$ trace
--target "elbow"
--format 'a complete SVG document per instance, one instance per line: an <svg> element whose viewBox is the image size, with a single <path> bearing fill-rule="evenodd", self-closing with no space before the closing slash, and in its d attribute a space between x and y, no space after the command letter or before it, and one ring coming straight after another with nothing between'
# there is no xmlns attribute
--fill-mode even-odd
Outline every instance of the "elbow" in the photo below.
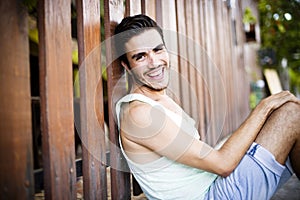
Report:
<svg viewBox="0 0 300 200"><path fill-rule="evenodd" d="M217 175L224 177L222 178L225 178L230 175L233 171L234 170L224 170L222 171Z"/></svg>
<svg viewBox="0 0 300 200"><path fill-rule="evenodd" d="M234 170L235 168L234 166L230 166L225 164L225 165L220 166L220 167L217 173L218 175L223 177L225 178L231 174Z"/></svg>

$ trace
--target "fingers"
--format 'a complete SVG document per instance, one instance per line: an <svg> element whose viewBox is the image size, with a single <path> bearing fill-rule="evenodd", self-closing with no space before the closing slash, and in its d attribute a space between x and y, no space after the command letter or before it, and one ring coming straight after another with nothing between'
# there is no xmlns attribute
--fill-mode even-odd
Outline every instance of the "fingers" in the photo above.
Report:
<svg viewBox="0 0 300 200"><path fill-rule="evenodd" d="M288 102L293 102L299 105L300 105L300 100L296 98L293 94L288 91L283 91L278 93L277 93L268 97L263 100L261 104L262 108L266 109L267 111L271 112L280 107L284 104Z"/></svg>

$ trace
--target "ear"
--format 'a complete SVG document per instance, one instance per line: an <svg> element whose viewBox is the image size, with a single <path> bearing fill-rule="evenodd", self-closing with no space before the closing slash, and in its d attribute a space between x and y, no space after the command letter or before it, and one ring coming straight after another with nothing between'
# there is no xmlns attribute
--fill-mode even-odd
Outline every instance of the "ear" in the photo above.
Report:
<svg viewBox="0 0 300 200"><path fill-rule="evenodd" d="M127 72L131 75L131 71L128 65L123 61L121 61L121 65L125 68Z"/></svg>

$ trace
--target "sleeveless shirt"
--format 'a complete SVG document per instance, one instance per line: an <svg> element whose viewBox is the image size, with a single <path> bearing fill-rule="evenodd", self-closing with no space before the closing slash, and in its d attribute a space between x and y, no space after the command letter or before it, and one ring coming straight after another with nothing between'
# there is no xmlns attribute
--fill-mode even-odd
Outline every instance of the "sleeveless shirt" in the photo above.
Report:
<svg viewBox="0 0 300 200"><path fill-rule="evenodd" d="M126 154L122 146L121 136L119 136L121 150L127 162L131 172L138 182L147 198L151 200L154 199L168 199L172 200L177 199L183 199L196 200L203 199L210 186L218 176L218 175L185 165L169 159L166 157L162 157L154 161L144 164L137 163L131 160ZM154 106L160 106L166 114L171 119L179 126L184 129L187 133L192 134L195 138L200 139L197 129L196 130L194 120L187 115L181 108L182 114L186 117L177 114L166 108L157 102L141 94L128 94L119 100L116 105L116 113L118 126L120 130L120 115L122 103L128 103L134 101L139 101Z"/></svg>

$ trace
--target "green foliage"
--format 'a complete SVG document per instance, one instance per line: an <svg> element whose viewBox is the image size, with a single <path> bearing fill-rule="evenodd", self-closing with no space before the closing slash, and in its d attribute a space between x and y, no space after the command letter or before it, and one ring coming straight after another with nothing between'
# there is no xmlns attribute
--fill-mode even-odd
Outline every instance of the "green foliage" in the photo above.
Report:
<svg viewBox="0 0 300 200"><path fill-rule="evenodd" d="M268 48L273 49L276 53L276 58L279 62L283 58L287 58L289 71L292 76L291 81L291 86L296 86L299 90L300 86L300 82L298 81L300 78L300 25L300 0L260 0L258 6L260 14L260 22L261 32L262 48L264 49ZM275 66L279 69L280 66Z"/></svg>
<svg viewBox="0 0 300 200"><path fill-rule="evenodd" d="M255 16L253 14L250 8L248 7L246 7L244 12L243 19L243 23L255 24L257 20Z"/></svg>
<svg viewBox="0 0 300 200"><path fill-rule="evenodd" d="M37 16L37 6L38 0L23 0L22 4L23 2L23 6L24 5L27 7L28 11L29 14L32 15Z"/></svg>

